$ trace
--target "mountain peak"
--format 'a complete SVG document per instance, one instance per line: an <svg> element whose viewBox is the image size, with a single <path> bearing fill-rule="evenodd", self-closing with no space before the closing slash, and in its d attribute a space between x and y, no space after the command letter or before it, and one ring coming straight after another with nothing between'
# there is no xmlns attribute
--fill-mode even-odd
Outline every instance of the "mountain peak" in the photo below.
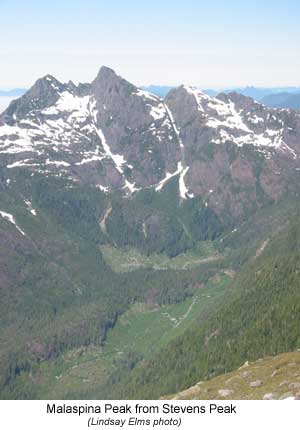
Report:
<svg viewBox="0 0 300 430"><path fill-rule="evenodd" d="M136 87L120 76L116 74L116 72L110 68L106 66L102 66L99 71L97 76L91 84L92 91L96 99L101 99L106 102L111 98L113 94L118 95L118 97L121 97L136 90Z"/></svg>
<svg viewBox="0 0 300 430"><path fill-rule="evenodd" d="M99 71L96 77L92 83L92 86L96 86L107 85L118 82L124 80L119 76L118 76L114 70L106 66L102 66Z"/></svg>
<svg viewBox="0 0 300 430"><path fill-rule="evenodd" d="M64 84L63 84L50 74L48 74L43 77L37 80L34 85L33 85L29 91L35 90L37 88L42 90L46 88L46 87L50 87L54 90L56 91L60 91L63 90Z"/></svg>
<svg viewBox="0 0 300 430"><path fill-rule="evenodd" d="M31 111L48 107L54 104L58 99L61 92L65 90L66 86L50 75L48 74L37 80L31 88L20 98L12 101L11 103L1 116L5 123L13 124L17 119L22 119L25 115Z"/></svg>
<svg viewBox="0 0 300 430"><path fill-rule="evenodd" d="M113 77L117 77L117 75L115 71L111 68L106 66L101 66L100 70L99 71L96 79L100 77L101 78Z"/></svg>
<svg viewBox="0 0 300 430"><path fill-rule="evenodd" d="M57 81L57 80L54 76L50 74L47 74L43 77L39 79L43 80L47 80L51 82L52 81Z"/></svg>

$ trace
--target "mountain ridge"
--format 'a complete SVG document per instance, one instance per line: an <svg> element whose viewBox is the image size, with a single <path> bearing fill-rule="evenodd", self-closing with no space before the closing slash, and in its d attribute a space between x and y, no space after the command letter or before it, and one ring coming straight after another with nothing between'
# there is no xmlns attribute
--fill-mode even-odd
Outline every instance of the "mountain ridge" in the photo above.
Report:
<svg viewBox="0 0 300 430"><path fill-rule="evenodd" d="M289 93L285 92L273 94L268 95L262 98L261 102L270 107L286 109L300 109L300 95L299 91L296 93Z"/></svg>
<svg viewBox="0 0 300 430"><path fill-rule="evenodd" d="M300 116L297 112L269 109L251 99L236 93L220 94L216 97L210 97L195 88L183 85L170 91L164 100L137 87L118 76L112 69L103 66L91 84L63 84L49 75L39 79L29 91L19 99L13 101L0 117L0 154L2 165L11 169L20 167L66 175L73 179L93 184L108 192L112 189L124 190L128 195L151 186L159 191L171 177L177 176L179 180L178 196L182 199L201 196L218 214L225 210L225 203L229 203L229 210L236 217L244 216L245 208L237 208L232 187L243 187L242 193L252 188L250 199L255 206L258 202L257 183L265 196L276 200L285 192L291 173L287 171L287 164L297 173L299 149L298 143ZM228 178L225 191L221 189L224 185L224 176ZM220 188L219 197L215 198L215 190ZM259 176L254 172L260 168ZM225 198L225 192L231 197Z"/></svg>

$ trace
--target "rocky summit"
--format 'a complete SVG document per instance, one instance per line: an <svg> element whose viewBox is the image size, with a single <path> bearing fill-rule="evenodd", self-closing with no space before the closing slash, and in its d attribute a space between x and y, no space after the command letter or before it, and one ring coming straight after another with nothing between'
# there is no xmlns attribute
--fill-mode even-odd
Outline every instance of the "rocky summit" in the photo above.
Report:
<svg viewBox="0 0 300 430"><path fill-rule="evenodd" d="M300 112L286 109L271 109L237 93L223 94L211 97L192 87L184 85L170 91L164 99L138 88L120 77L111 69L103 66L92 83L75 85L71 81L64 85L50 75L38 80L28 92L10 104L0 117L0 166L9 170L23 168L49 176L67 176L73 181L95 186L108 193L117 189L128 196L142 189L152 188L159 193L173 176L178 179L178 195L182 200L198 197L218 214L226 213L237 219L263 205L266 200L276 201L287 192L296 193L300 176Z"/></svg>

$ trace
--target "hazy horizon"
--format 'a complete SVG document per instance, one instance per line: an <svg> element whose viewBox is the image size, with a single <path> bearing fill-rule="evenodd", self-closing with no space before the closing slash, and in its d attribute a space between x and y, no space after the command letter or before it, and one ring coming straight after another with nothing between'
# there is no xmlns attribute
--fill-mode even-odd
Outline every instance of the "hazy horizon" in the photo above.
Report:
<svg viewBox="0 0 300 430"><path fill-rule="evenodd" d="M283 89L281 90L288 89L300 89L300 82L299 85L295 85L277 86L276 85L262 86L252 84L241 86L242 85L223 86L219 85L213 86L208 86L202 87L198 84L192 84L197 88L205 90L216 90L214 91L223 90L236 89L240 88L243 89L247 88L266 89ZM163 84L159 82L152 82L138 85L140 87L174 87L186 84L190 84L187 82L183 82L176 84L172 85L167 83ZM28 87L20 86L5 87L0 85L0 92L8 92L16 90L29 90L32 85L37 81L35 79ZM0 94L0 97L12 97L16 98L16 96L4 95ZM81 81L75 81L76 84L81 83L87 83L87 81ZM70 79L60 82L67 83ZM122 77L125 77L120 73L116 73ZM135 84L135 82L128 80L132 83ZM46 75L44 75L36 79L41 78ZM55 75L53 76L57 79Z"/></svg>

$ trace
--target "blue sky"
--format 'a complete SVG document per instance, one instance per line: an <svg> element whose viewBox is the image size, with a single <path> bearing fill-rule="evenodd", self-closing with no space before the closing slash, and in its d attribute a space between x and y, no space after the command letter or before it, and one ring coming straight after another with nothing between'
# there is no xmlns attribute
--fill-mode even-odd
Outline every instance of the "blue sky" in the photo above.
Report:
<svg viewBox="0 0 300 430"><path fill-rule="evenodd" d="M267 86L277 86L300 85L300 2L295 0L278 1L274 0L256 1L236 0L218 1L164 0L159 1L113 0L108 1L96 0L0 0L0 88L9 88L20 86L28 87L38 78L49 73L64 81L71 79L77 82L91 81L102 64L113 68L124 77L137 84L155 84L176 85L184 82L202 87L220 87L246 85Z"/></svg>

